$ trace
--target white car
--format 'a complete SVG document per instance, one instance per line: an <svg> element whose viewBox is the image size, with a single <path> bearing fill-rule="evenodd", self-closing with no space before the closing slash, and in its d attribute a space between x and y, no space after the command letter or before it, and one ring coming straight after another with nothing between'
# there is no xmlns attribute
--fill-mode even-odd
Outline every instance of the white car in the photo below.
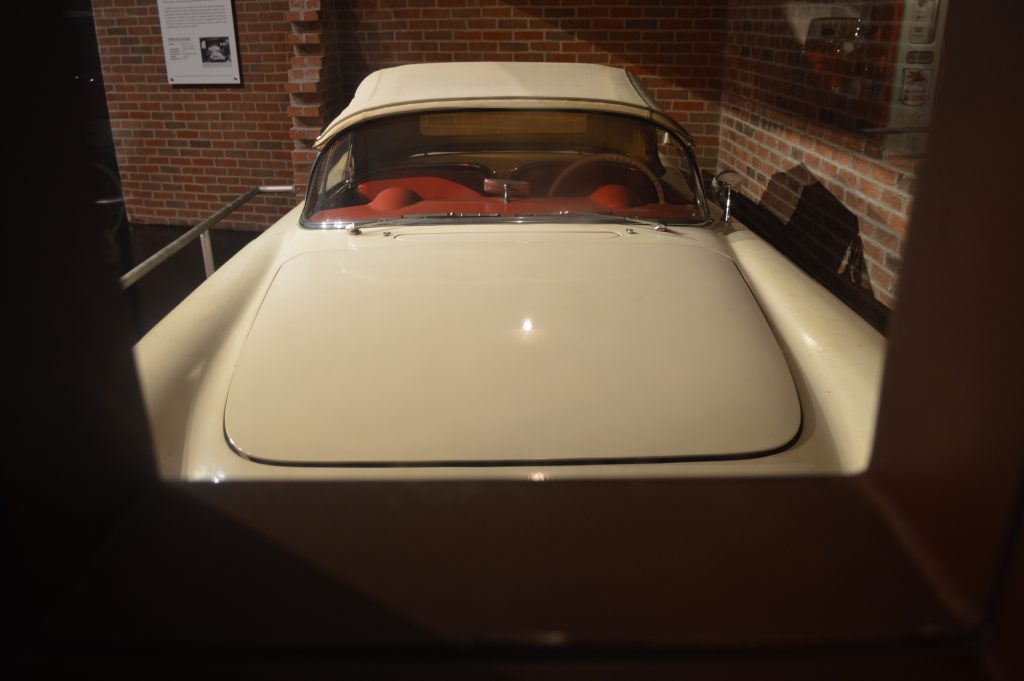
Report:
<svg viewBox="0 0 1024 681"><path fill-rule="evenodd" d="M885 344L880 334L751 231L709 204L688 134L624 70L585 64L456 63L405 66L378 71L362 82L349 106L322 132L306 200L234 257L139 342L135 355L163 476L195 480L307 478L498 478L544 480L559 478L853 474L865 469L870 455Z"/></svg>

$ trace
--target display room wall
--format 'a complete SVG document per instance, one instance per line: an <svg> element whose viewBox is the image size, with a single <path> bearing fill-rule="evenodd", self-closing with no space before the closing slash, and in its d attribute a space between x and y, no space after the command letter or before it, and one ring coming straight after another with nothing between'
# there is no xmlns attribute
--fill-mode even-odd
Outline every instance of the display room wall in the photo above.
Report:
<svg viewBox="0 0 1024 681"><path fill-rule="evenodd" d="M317 134L347 102L361 79L374 70L400 64L439 61L519 60L587 62L623 67L638 75L658 102L696 137L701 167L709 174L730 167L745 176L739 216L880 327L893 304L923 145L895 147L884 130L894 125L888 113L905 71L896 64L910 27L898 0L862 0L843 4L845 15L791 23L788 4L774 0L682 0L678 2L598 0L584 3L561 0L235 0L242 86L178 86L167 83L157 5L133 0L96 0L94 7L98 41L129 219L135 223L192 225L255 184L294 184L300 198L316 152L310 147ZM261 231L294 203L288 197L260 197L221 226Z"/></svg>

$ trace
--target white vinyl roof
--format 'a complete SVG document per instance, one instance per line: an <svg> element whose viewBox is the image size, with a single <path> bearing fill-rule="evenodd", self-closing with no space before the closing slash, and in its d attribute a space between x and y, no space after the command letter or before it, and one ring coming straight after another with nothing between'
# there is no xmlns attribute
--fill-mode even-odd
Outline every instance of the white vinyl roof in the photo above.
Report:
<svg viewBox="0 0 1024 681"><path fill-rule="evenodd" d="M689 136L679 125L652 102L634 79L623 69L591 64L518 62L452 62L408 65L379 70L371 74L359 85L351 102L324 130L314 145L319 148L340 132L366 120L402 113L468 108L563 109L591 110L632 115L654 120L679 132L689 142Z"/></svg>

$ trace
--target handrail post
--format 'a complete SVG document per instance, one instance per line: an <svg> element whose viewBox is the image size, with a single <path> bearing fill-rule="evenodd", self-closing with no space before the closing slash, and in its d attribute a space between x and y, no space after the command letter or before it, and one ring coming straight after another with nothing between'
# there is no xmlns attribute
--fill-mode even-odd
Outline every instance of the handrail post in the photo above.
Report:
<svg viewBox="0 0 1024 681"><path fill-rule="evenodd" d="M201 234L199 238L204 265L205 275L208 279L215 270L215 265L210 235L210 231L206 231Z"/></svg>

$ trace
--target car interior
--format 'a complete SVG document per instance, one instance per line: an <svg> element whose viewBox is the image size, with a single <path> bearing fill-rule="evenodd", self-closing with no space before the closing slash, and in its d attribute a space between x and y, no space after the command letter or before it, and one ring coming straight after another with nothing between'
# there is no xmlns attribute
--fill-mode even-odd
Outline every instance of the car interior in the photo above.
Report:
<svg viewBox="0 0 1024 681"><path fill-rule="evenodd" d="M433 215L508 218L581 212L696 223L705 217L696 197L695 182L685 152L668 135L646 122L604 114L546 111L542 120L533 112L490 111L416 115L365 124L334 140L319 159L304 220L311 225ZM437 134L430 126L436 116L461 116L456 133ZM550 124L552 113L571 117L578 129L570 134Z"/></svg>

